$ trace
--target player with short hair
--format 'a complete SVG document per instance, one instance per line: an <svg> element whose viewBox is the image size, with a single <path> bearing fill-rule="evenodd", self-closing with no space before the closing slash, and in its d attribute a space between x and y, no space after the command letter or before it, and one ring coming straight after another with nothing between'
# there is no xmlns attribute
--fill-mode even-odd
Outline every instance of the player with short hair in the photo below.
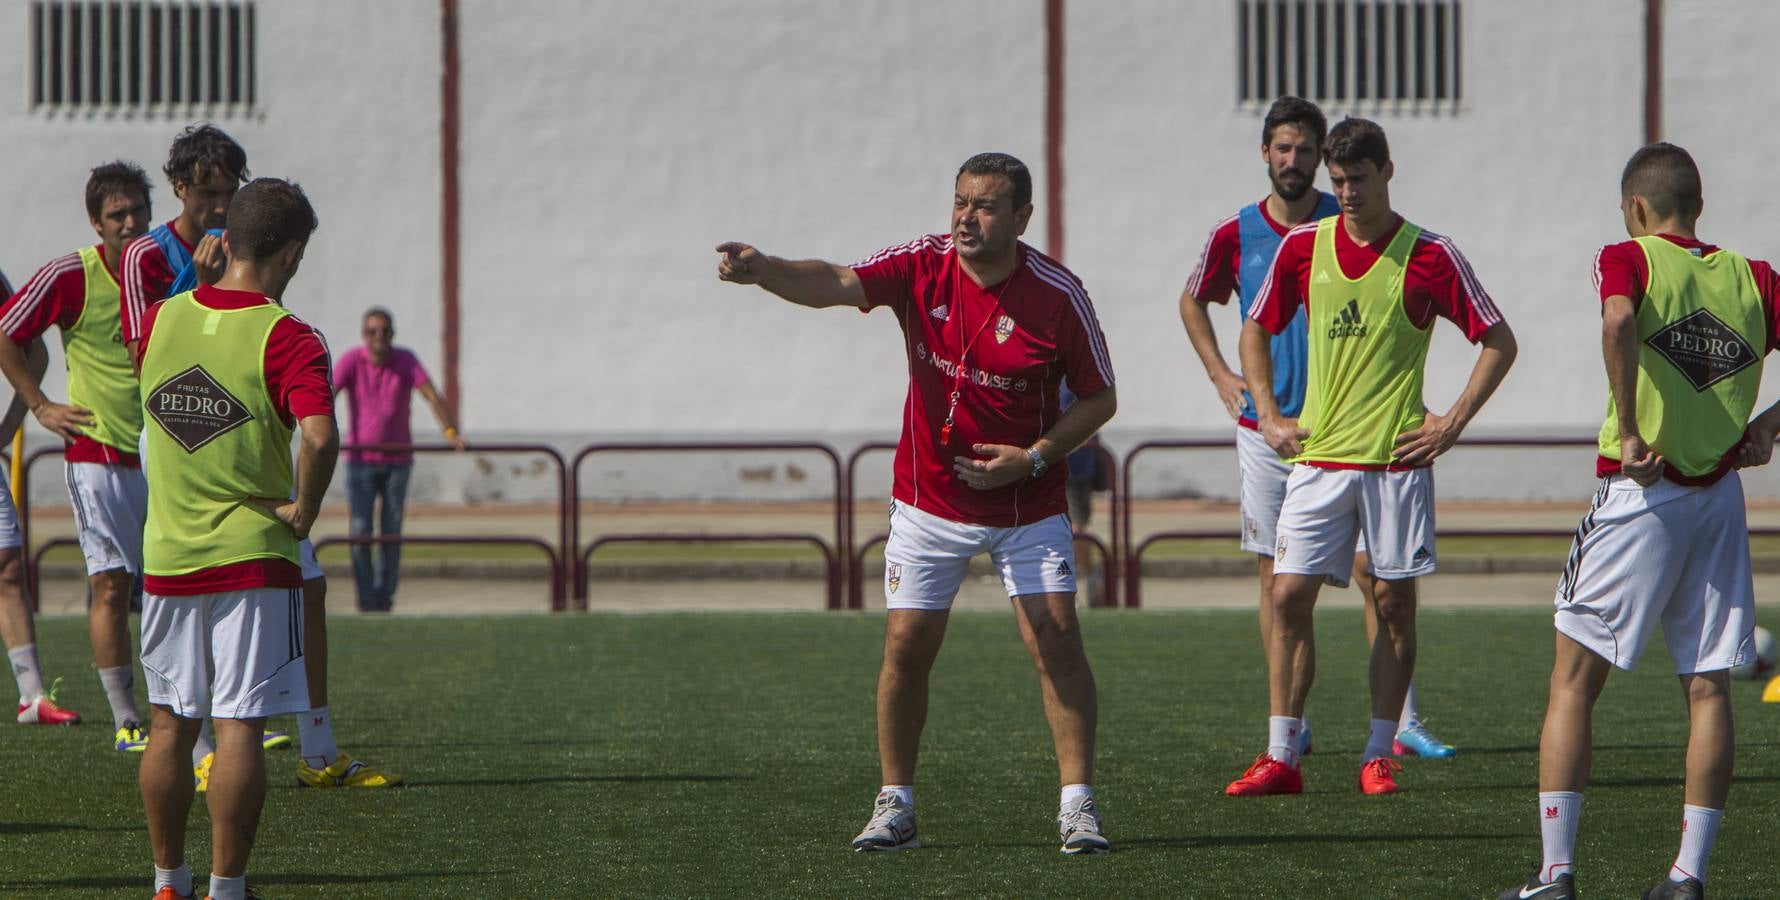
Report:
<svg viewBox="0 0 1780 900"><path fill-rule="evenodd" d="M115 750L139 752L146 746L135 701L128 617L133 584L142 567L141 544L148 492L136 450L143 423L137 382L128 351L120 341L123 313L117 268L126 244L149 227L149 182L140 167L119 160L92 169L84 190L87 214L100 242L50 261L0 307L0 371L45 429L65 441L66 479L90 584L89 629L95 663L113 714ZM52 327L60 330L67 370L68 403L50 401L28 363L25 348Z"/></svg>
<svg viewBox="0 0 1780 900"><path fill-rule="evenodd" d="M23 582L22 540L10 490L0 472L0 641L6 648L11 671L20 692L16 720L19 724L65 725L80 724L79 712L59 706L56 701L56 680L46 692L35 641L34 616ZM0 422L0 446L9 446L27 411L25 404L16 392ZM41 379L48 366L48 352L39 338L28 345L26 351L29 373L33 379ZM0 293L12 294L12 284L0 272Z"/></svg>
<svg viewBox="0 0 1780 900"><path fill-rule="evenodd" d="M719 279L758 286L806 307L892 308L902 327L909 357L910 385L895 465L891 533L885 552L886 641L877 694L878 741L883 781L866 828L852 842L857 851L919 847L914 804L915 766L928 702L928 677L971 556L987 552L999 569L1027 647L1038 669L1062 783L1058 825L1064 854L1104 852L1108 847L1091 787L1097 708L1095 685L1078 629L1071 530L1066 513L1064 458L1110 418L1117 406L1109 355L1086 290L1068 269L1018 240L1032 216L1030 172L1022 162L1006 154L984 153L967 159L956 175L950 231L889 248L852 267L771 257L743 243L720 244ZM1079 399L1065 411L1059 410L1058 389L1065 378Z"/></svg>
<svg viewBox="0 0 1780 900"><path fill-rule="evenodd" d="M144 311L167 296L216 282L228 260L220 237L233 192L248 175L246 151L223 131L207 124L187 127L174 141L164 170L182 204L181 215L132 243L126 250L124 341L134 343ZM309 693L315 706L298 717L299 753L298 784L311 787L385 788L402 784L402 775L377 769L341 751L334 740L327 688L326 580L309 539L299 545L304 584L304 612ZM200 734L193 751L193 767L199 791L206 790L215 748L207 731ZM269 729L265 733L266 750L290 745L286 732Z"/></svg>
<svg viewBox="0 0 1780 900"><path fill-rule="evenodd" d="M1502 897L1574 898L1575 841L1592 749L1592 710L1613 667L1632 671L1652 631L1660 624L1689 706L1681 848L1665 878L1642 895L1647 900L1702 898L1709 860L1732 780L1734 733L1727 670L1751 658L1755 618L1745 502L1738 469L1769 463L1780 423L1780 402L1751 419L1760 389L1764 357L1780 345L1780 276L1772 266L1700 240L1695 229L1703 207L1700 173L1691 156L1679 146L1659 142L1637 150L1621 173L1621 208L1630 240L1605 246L1595 258L1595 280L1602 306L1603 354L1610 389L1609 410L1599 433L1598 489L1580 525L1555 595L1556 654L1540 744L1539 813L1543 845L1542 864L1527 882L1503 892Z"/></svg>
<svg viewBox="0 0 1780 900"><path fill-rule="evenodd" d="M1255 554L1260 585L1259 622L1264 654L1272 627L1271 597L1276 526L1292 467L1278 456L1259 433L1255 406L1249 398L1241 376L1230 369L1219 347L1207 306L1227 303L1233 291L1238 294L1240 316L1247 317L1282 239L1294 226L1339 214L1336 198L1313 187L1327 128L1325 116L1314 103L1290 95L1277 98L1263 118L1261 152L1272 188L1268 196L1224 219L1213 229L1179 299L1180 316L1191 343L1230 416L1235 419L1242 549ZM1306 377L1306 322L1301 309L1271 342L1274 396L1283 416L1297 417L1303 405ZM1413 680L1408 689L1393 750L1397 754L1442 758L1454 755L1455 749L1436 738L1420 720ZM1377 640L1375 587L1362 537L1358 542L1351 577L1363 596L1368 644ZM1308 721L1298 738L1306 753L1311 743Z"/></svg>
<svg viewBox="0 0 1780 900"><path fill-rule="evenodd" d="M1389 183L1394 171L1384 130L1369 120L1349 118L1333 128L1322 151L1341 214L1297 227L1286 235L1240 335L1241 362L1262 435L1280 456L1293 463L1274 546L1273 627L1268 647L1271 709L1268 748L1226 792L1238 795L1300 793L1302 785L1297 737L1315 668L1313 611L1322 581L1349 573L1357 537L1364 537L1375 577L1379 635L1371 651L1371 726L1357 782L1362 793L1378 794L1398 791L1392 747L1415 662L1416 578L1436 570L1432 463L1454 443L1504 377L1517 352L1513 334L1452 241L1405 221L1390 208ZM1464 389L1444 416L1424 409L1423 372L1435 317L1451 319L1481 351ZM1272 384L1271 338L1288 327L1301 306L1307 318L1308 377L1303 410L1296 420L1281 413Z"/></svg>
<svg viewBox="0 0 1780 900"><path fill-rule="evenodd" d="M184 837L194 788L186 762L207 716L215 719L217 748L208 783L213 849L209 896L221 900L245 897L245 872L265 795L266 775L262 744L266 717L308 710L298 540L308 535L334 467L338 449L327 348L320 334L279 305L317 221L299 186L264 177L243 186L230 203L225 237L231 260L221 280L152 307L143 318L138 351L144 390L152 490L144 546L146 576L142 621L142 662L155 718L139 775L156 867L156 891L190 897L192 878L184 857ZM293 484L291 440L301 432Z"/></svg>

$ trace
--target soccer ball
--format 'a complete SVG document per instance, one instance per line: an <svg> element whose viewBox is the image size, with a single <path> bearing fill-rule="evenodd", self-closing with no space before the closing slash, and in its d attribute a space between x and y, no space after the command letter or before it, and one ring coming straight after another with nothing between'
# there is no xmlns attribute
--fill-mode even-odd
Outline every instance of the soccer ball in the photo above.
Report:
<svg viewBox="0 0 1780 900"><path fill-rule="evenodd" d="M1776 639L1772 632L1758 625L1754 630L1753 639L1754 656L1749 662L1731 669L1730 673L1733 678L1746 679L1760 678L1774 670L1776 663Z"/></svg>

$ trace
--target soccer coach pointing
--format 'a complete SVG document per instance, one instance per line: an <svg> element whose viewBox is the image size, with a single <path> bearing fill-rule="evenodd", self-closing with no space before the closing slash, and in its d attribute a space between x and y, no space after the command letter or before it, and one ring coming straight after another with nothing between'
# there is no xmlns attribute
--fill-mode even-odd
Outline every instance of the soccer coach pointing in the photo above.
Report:
<svg viewBox="0 0 1780 900"><path fill-rule="evenodd" d="M890 536L885 549L886 642L877 695L877 724L883 783L865 829L852 843L860 851L919 847L913 799L916 756L927 709L929 673L943 639L950 608L973 556L989 552L1015 609L1022 635L1039 671L1045 712L1053 735L1062 788L1057 822L1064 854L1104 852L1108 847L1090 789L1097 714L1096 686L1081 642L1076 615L1073 537L1066 513L1065 457L1103 425L1117 408L1109 356L1087 292L1072 273L1019 240L1032 214L1030 172L1007 154L984 153L967 160L956 175L950 234L929 235L883 251L854 266L778 259L739 242L719 245L719 279L758 286L804 307L890 307L900 321L909 358L910 386L896 458ZM1059 390L1064 379L1079 398L1067 411L1059 410Z"/></svg>
<svg viewBox="0 0 1780 900"><path fill-rule="evenodd" d="M189 756L205 717L214 717L217 746L207 794L213 833L211 898L243 898L246 867L265 796L266 772L261 743L266 717L309 709L303 656L302 581L297 542L310 530L339 452L326 346L319 334L278 303L297 270L317 218L300 187L277 179L258 179L239 189L229 206L224 243L230 262L220 281L173 297L147 311L139 349L146 418L149 511L144 541L145 586L141 658L154 718L140 776L159 888L193 895L183 844L194 788ZM302 433L293 494L291 442L297 430Z"/></svg>

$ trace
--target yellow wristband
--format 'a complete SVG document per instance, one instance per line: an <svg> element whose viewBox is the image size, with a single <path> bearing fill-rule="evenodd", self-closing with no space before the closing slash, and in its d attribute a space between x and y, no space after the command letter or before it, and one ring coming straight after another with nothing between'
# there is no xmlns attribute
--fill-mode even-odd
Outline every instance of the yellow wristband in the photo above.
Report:
<svg viewBox="0 0 1780 900"><path fill-rule="evenodd" d="M443 435L447 439L454 439L458 437L458 430L453 427L449 427L444 430Z"/></svg>

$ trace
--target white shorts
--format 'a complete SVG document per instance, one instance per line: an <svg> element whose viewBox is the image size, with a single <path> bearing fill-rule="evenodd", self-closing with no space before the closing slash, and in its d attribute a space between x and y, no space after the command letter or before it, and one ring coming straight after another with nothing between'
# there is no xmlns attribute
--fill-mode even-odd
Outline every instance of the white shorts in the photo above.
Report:
<svg viewBox="0 0 1780 900"><path fill-rule="evenodd" d="M315 549L312 540L304 539L299 542L299 554L302 577L305 582L316 580L324 577L324 573L318 562Z"/></svg>
<svg viewBox="0 0 1780 900"><path fill-rule="evenodd" d="M1025 526L1003 528L966 524L942 518L895 501L891 505L889 538L885 550L885 596L888 609L949 610L968 572L969 559L981 553L989 553L1009 597L1076 592L1072 531L1067 515L1058 514Z"/></svg>
<svg viewBox="0 0 1780 900"><path fill-rule="evenodd" d="M1578 529L1556 596L1555 628L1621 669L1633 670L1652 630L1660 623L1678 675L1719 670L1745 663L1751 651L1755 618L1745 501L1739 475L1734 471L1710 487L1687 487L1665 480L1645 489L1621 475L1604 479Z"/></svg>
<svg viewBox="0 0 1780 900"><path fill-rule="evenodd" d="M19 548L23 545L8 480L8 473L4 471L5 466L0 466L0 550Z"/></svg>
<svg viewBox="0 0 1780 900"><path fill-rule="evenodd" d="M1278 523L1274 555L1274 573L1320 575L1333 585L1346 586L1359 539L1369 552L1371 573L1384 580L1400 580L1432 574L1436 569L1433 477L1431 467L1399 471L1328 469L1302 464L1293 466Z"/></svg>
<svg viewBox="0 0 1780 900"><path fill-rule="evenodd" d="M168 597L147 593L143 597L141 662L151 704L168 707L181 718L249 719L306 711L309 707L303 652L302 590L286 588L255 588L214 594Z"/></svg>
<svg viewBox="0 0 1780 900"><path fill-rule="evenodd" d="M1277 526L1286 493L1287 483L1294 466L1279 457L1259 431L1239 424L1237 428L1236 448L1240 486L1239 505L1242 527L1241 548L1245 551L1272 558L1277 540ZM1364 536L1362 532L1356 543L1355 554L1366 553ZM1345 586L1347 580L1344 576L1337 584Z"/></svg>
<svg viewBox="0 0 1780 900"><path fill-rule="evenodd" d="M120 569L136 574L142 572L142 543L147 514L148 486L142 470L117 464L65 462L65 478L75 516L79 542L86 560L89 575Z"/></svg>

